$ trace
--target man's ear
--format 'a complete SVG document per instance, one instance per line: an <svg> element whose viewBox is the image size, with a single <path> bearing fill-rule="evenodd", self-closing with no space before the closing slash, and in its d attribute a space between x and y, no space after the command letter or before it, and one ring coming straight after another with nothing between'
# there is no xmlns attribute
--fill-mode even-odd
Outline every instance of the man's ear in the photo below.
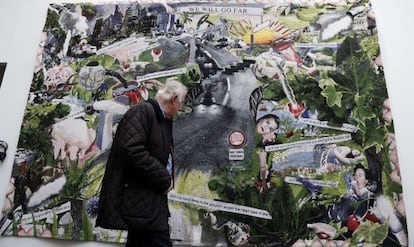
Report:
<svg viewBox="0 0 414 247"><path fill-rule="evenodd" d="M171 103L179 103L179 99L177 94L174 94L171 100Z"/></svg>

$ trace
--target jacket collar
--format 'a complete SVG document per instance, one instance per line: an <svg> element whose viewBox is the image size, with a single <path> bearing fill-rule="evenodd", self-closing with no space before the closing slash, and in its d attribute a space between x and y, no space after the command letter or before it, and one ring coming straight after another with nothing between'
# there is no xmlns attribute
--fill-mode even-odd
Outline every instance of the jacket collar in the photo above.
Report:
<svg viewBox="0 0 414 247"><path fill-rule="evenodd" d="M156 114L157 119L161 121L164 120L166 120L165 116L164 118L164 113L163 113L161 108L157 101L152 99L148 99L147 102L151 104L153 107Z"/></svg>

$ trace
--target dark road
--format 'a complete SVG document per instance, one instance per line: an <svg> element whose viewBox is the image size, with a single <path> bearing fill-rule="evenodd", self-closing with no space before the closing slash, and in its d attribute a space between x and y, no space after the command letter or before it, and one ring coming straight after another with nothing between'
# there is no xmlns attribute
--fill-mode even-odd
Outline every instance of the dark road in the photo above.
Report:
<svg viewBox="0 0 414 247"><path fill-rule="evenodd" d="M228 76L228 81L225 75L221 75L222 80L205 83L203 84L205 89L194 104L192 113L185 118L177 120L174 124L174 134L176 170L177 174L191 170L198 170L209 173L216 169L227 165L231 162L229 159L229 151L230 147L227 142L227 138L230 132L237 130L241 130L245 132L247 139L247 143L244 149L245 155L245 159L249 159L253 150L254 124L253 116L250 114L249 103L249 97L252 91L257 87L256 79L250 68Z"/></svg>

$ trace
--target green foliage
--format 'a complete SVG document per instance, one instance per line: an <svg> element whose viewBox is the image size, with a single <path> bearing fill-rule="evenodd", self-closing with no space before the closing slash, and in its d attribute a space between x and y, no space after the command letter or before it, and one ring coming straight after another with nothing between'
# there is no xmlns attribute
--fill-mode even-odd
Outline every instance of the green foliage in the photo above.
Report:
<svg viewBox="0 0 414 247"><path fill-rule="evenodd" d="M287 243L296 238L300 236L304 236L307 228L304 220L306 213L301 211L295 204L292 193L291 189L285 182L282 185L275 190L270 191L263 199L266 199L262 202L266 205L266 207L272 215L272 220L265 223L265 224L270 230L270 232L274 232L276 239L277 239L284 243ZM266 229L262 228L260 231L266 232Z"/></svg>
<svg viewBox="0 0 414 247"><path fill-rule="evenodd" d="M256 45L253 47L252 54L250 54L254 57L258 56L260 54L269 50L269 47L266 45Z"/></svg>
<svg viewBox="0 0 414 247"><path fill-rule="evenodd" d="M351 246L356 246L362 241L366 243L373 244L375 244L375 246L378 246L384 241L388 234L388 219L387 221L381 224L377 223L374 223L370 221L366 221L357 228L353 234L350 243Z"/></svg>
<svg viewBox="0 0 414 247"><path fill-rule="evenodd" d="M12 227L13 231L13 236L17 236L18 234L18 228L17 228L20 224L17 222L15 217L13 217L12 220L12 225L13 223Z"/></svg>
<svg viewBox="0 0 414 247"><path fill-rule="evenodd" d="M57 238L58 236L58 223L57 218L56 209L53 209L53 216L52 231L51 230L52 236L53 238Z"/></svg>
<svg viewBox="0 0 414 247"><path fill-rule="evenodd" d="M320 211L310 203L304 203L300 208L297 204L290 185L283 182L275 182L277 186L262 194L258 191L253 182L257 176L258 169L253 169L259 165L250 164L246 170L240 173L230 171L223 171L208 183L210 189L218 192L222 200L227 201L241 205L247 205L256 208L264 209L271 213L272 218L271 220L254 217L249 217L241 215L226 215L225 218L230 218L236 221L243 222L251 226L251 231L252 241L262 243L269 242L286 244L297 238L303 238L307 236L307 223L316 217L320 216Z"/></svg>
<svg viewBox="0 0 414 247"><path fill-rule="evenodd" d="M38 236L37 225L37 223L35 219L34 213L32 211L31 216L32 214L33 228L33 236L36 236L34 237Z"/></svg>
<svg viewBox="0 0 414 247"><path fill-rule="evenodd" d="M153 59L151 55L151 50L144 50L139 56L139 61L146 61L150 62L154 60ZM158 63L152 63L151 64L155 65ZM157 67L157 71L159 69L158 65Z"/></svg>
<svg viewBox="0 0 414 247"><path fill-rule="evenodd" d="M52 206L60 205L62 202L66 202L68 200L74 199L81 198L82 192L83 190L86 186L88 179L87 180L87 175L84 171L84 169L82 169L78 168L76 162L78 161L73 161L68 165L71 167L67 172L67 181L62 190L57 196L53 198L51 205Z"/></svg>
<svg viewBox="0 0 414 247"><path fill-rule="evenodd" d="M95 16L97 12L96 8L94 7L96 6L91 3L82 3L80 5L82 9L82 15L86 17L87 17L88 21L89 20Z"/></svg>
<svg viewBox="0 0 414 247"><path fill-rule="evenodd" d="M43 29L44 32L46 32L46 31L60 26L59 21L59 17L58 13L49 9L48 8L47 15L47 16L44 28Z"/></svg>
<svg viewBox="0 0 414 247"><path fill-rule="evenodd" d="M361 131L355 135L357 141L366 149L375 145L377 151L384 147L384 138L383 124L380 118L382 110L382 103L388 97L386 87L384 76L377 73L371 63L371 58L366 53L375 54L375 48L368 48L367 45L375 41L375 37L364 40L364 48L360 45L360 41L355 37L347 37L342 43L336 54L336 59L337 71L321 72L319 77L313 77L306 75L294 75L294 80L291 84L296 96L297 100L303 103L312 111L317 110L319 119L326 121L333 126L340 126L344 123L349 123L357 125Z"/></svg>
<svg viewBox="0 0 414 247"><path fill-rule="evenodd" d="M81 239L84 240L93 240L93 231L91 223L88 215L86 209L86 200L83 200L82 203L82 235Z"/></svg>
<svg viewBox="0 0 414 247"><path fill-rule="evenodd" d="M326 99L327 105L330 107L334 107L335 105L340 108L342 107L342 98L343 94L341 92L337 92L335 88L336 87L331 85L329 86L324 87L322 94Z"/></svg>
<svg viewBox="0 0 414 247"><path fill-rule="evenodd" d="M186 87L190 88L195 85L194 84L200 80L200 71L198 65L187 69L187 73L181 74L180 76L180 80Z"/></svg>
<svg viewBox="0 0 414 247"><path fill-rule="evenodd" d="M309 76L305 74L295 74L291 81L291 86L295 94L297 99L299 100L308 107L310 111L314 111L325 108L327 108L323 106L325 105L324 101L321 96L322 90L319 86L319 82L316 78Z"/></svg>
<svg viewBox="0 0 414 247"><path fill-rule="evenodd" d="M120 68L120 65L118 60L113 57L109 55L103 54L99 54L101 55L94 55L86 58L76 63L70 65L71 68L75 70L80 69L91 62L98 62L98 64L102 66L106 69L112 70L116 70Z"/></svg>
<svg viewBox="0 0 414 247"><path fill-rule="evenodd" d="M328 74L338 85L341 91L344 92L345 97L343 101L346 105L345 108L351 110L350 114L355 121L363 134L362 144L366 148L375 146L378 152L383 146L383 138L385 133L382 131L383 125L380 118L382 111L382 106L383 102L388 96L386 90L386 86L383 74L377 74L370 62L370 58L359 44L357 39L348 37L343 43L337 54L337 65L340 66L341 74L334 72Z"/></svg>
<svg viewBox="0 0 414 247"><path fill-rule="evenodd" d="M99 193L101 186L102 179L104 175L107 156L107 153L105 153L102 159L103 160L98 163L94 164L91 168L87 169L86 174L85 182L86 186L82 189L82 197L85 198L90 198Z"/></svg>
<svg viewBox="0 0 414 247"><path fill-rule="evenodd" d="M205 185L207 184L209 180L209 175L208 177L205 173L198 171L190 171L182 174L179 179L176 179L175 183L175 187L178 193L188 194L195 193L202 194L207 198L217 198L216 194L215 194L210 193L212 192L207 190ZM188 186L189 181L191 181L191 186Z"/></svg>
<svg viewBox="0 0 414 247"><path fill-rule="evenodd" d="M69 112L69 106L61 104L53 104L46 101L41 104L32 105L28 103L25 112L19 139L19 147L35 151L35 152L44 154L49 153L52 148L49 136L50 127L55 123L56 119L66 116Z"/></svg>
<svg viewBox="0 0 414 247"><path fill-rule="evenodd" d="M65 235L65 239L72 239L73 235L73 221L71 218L67 227Z"/></svg>
<svg viewBox="0 0 414 247"><path fill-rule="evenodd" d="M320 12L321 13L322 13L322 9L313 7L314 8L299 8L297 12L296 13L297 18L300 20L310 22L315 22L318 20Z"/></svg>
<svg viewBox="0 0 414 247"><path fill-rule="evenodd" d="M42 84L43 86L44 79L44 75L42 71L40 71L38 72L33 74L33 77L30 91L37 92L35 91L40 91Z"/></svg>
<svg viewBox="0 0 414 247"><path fill-rule="evenodd" d="M360 43L361 47L364 51L366 54L368 58L372 58L376 57L379 53L379 50L378 35L376 32L376 34L368 36L366 36L362 38Z"/></svg>
<svg viewBox="0 0 414 247"><path fill-rule="evenodd" d="M375 49L367 46L372 40L364 40L363 48L357 38L346 38L334 56L336 56L337 71L321 72L316 76L298 73L294 74L288 74L288 79L298 101L303 103L310 111L318 111L319 120L326 121L333 126L340 126L344 123L350 123L359 126L359 131L353 134L353 145L361 146L365 149L375 147L378 153L385 145L384 137L386 133L381 117L383 101L388 97L383 74L377 74L371 63L371 55L375 53ZM252 182L257 178L257 158L254 154L253 161L242 174L229 170L222 170L219 175L209 182L209 188L218 192L222 200L268 210L272 215L272 220L268 220L251 217L244 217L243 222L253 227L251 234L254 242L266 243L270 242L286 244L295 239L308 237L306 224L312 220L322 216L324 204L320 203L306 202L299 207L295 201L308 191L304 190L294 192L291 185L272 179L277 185L266 193L260 194ZM384 239L383 225L376 223L372 229L370 223L365 223L354 234L354 238L359 241L363 235L366 243L381 243ZM282 103L286 98L279 82L267 82L264 93L264 98L277 100ZM340 196L344 191L329 191L328 194ZM342 234L346 229L336 226Z"/></svg>

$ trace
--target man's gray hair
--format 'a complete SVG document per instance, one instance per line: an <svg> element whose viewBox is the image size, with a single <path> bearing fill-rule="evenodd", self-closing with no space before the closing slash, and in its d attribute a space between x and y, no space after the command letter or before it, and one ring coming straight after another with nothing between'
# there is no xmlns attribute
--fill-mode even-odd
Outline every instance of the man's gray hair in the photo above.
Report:
<svg viewBox="0 0 414 247"><path fill-rule="evenodd" d="M165 83L163 87L159 89L156 95L156 98L164 102L171 100L174 95L179 95L177 96L182 97L186 95L187 91L187 87L185 86L174 77L172 78L168 78Z"/></svg>

